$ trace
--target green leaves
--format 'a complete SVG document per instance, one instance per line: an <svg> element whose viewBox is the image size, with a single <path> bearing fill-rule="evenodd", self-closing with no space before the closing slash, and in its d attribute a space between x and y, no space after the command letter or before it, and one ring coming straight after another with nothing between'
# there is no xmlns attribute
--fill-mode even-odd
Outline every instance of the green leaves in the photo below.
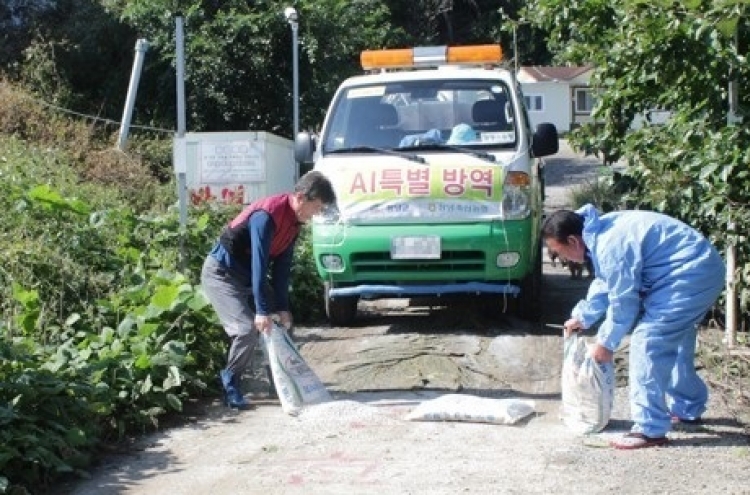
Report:
<svg viewBox="0 0 750 495"><path fill-rule="evenodd" d="M166 310L172 308L176 302L178 297L180 288L175 286L162 286L157 288L151 300L151 304L157 308Z"/></svg>
<svg viewBox="0 0 750 495"><path fill-rule="evenodd" d="M38 291L34 290L26 290L18 282L12 282L12 288L13 298L22 306L23 311L16 316L16 323L26 336L33 333L36 328L41 312L40 300Z"/></svg>
<svg viewBox="0 0 750 495"><path fill-rule="evenodd" d="M593 123L573 132L569 138L580 148L594 153L602 150L620 155L627 165L626 174L637 182L637 189L625 200L626 205L657 209L678 217L701 230L712 239L721 251L728 245L736 246L742 273L736 277L742 310L747 325L750 306L748 284L750 269L750 248L743 240L750 229L750 131L746 123L731 126L727 122L730 77L737 83L739 112L747 120L750 89L750 66L747 61L747 48L750 38L747 28L747 0L720 0L716 2L656 0L622 0L613 2L545 0L530 0L526 9L530 21L551 29L553 45L567 62L595 64L596 70L592 82L600 92ZM634 117L647 115L651 110L668 111L670 116L664 124L653 124L646 120L640 128L633 128Z"/></svg>
<svg viewBox="0 0 750 495"><path fill-rule="evenodd" d="M0 462L0 472L7 474L0 482L0 491L10 489L12 485L39 487L43 480L52 478L59 473L72 472L86 463L88 458L86 452L91 450L97 441L99 424L89 402L83 398L91 395L91 390L80 376L66 372L55 374L37 367L39 363L15 352L21 350L0 342L5 359L0 362Z"/></svg>
<svg viewBox="0 0 750 495"><path fill-rule="evenodd" d="M164 214L138 215L111 195L108 210L98 209L76 196L94 199L95 195L64 194L68 182L56 179L40 184L44 171L61 167L55 156L16 151L17 143L0 137L0 156L13 156L13 160L0 161L4 207L0 211L5 226L0 244L7 257L0 273L0 304L3 316L0 340L0 470L5 476L0 482L11 489L16 486L37 487L61 473L77 470L98 441L157 427L162 416L181 411L185 397L202 394L224 358L223 342L212 309L195 285L203 258L226 215L213 211L200 213L184 232L180 230L177 210ZM177 267L181 246L187 251L188 269L183 273Z"/></svg>
<svg viewBox="0 0 750 495"><path fill-rule="evenodd" d="M36 201L48 208L53 209L65 210L84 215L88 215L91 211L90 205L80 200L67 198L63 198L59 193L55 191L48 185L41 185L33 188L29 191L28 196L30 200Z"/></svg>

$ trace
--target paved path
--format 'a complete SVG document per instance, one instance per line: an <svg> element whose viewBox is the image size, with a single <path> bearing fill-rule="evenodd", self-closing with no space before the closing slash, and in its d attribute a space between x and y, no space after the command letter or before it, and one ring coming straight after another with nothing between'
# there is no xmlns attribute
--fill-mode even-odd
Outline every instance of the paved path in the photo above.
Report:
<svg viewBox="0 0 750 495"><path fill-rule="evenodd" d="M545 209L549 211L573 207L571 200L571 189L596 180L601 177L603 166L601 161L592 155L586 156L573 150L567 140L560 140L560 151L555 155L545 158Z"/></svg>

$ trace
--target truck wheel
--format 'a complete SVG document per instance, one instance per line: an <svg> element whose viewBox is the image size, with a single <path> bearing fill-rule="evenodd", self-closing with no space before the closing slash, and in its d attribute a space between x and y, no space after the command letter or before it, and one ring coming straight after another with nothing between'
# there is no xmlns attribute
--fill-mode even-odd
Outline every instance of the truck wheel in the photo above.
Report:
<svg viewBox="0 0 750 495"><path fill-rule="evenodd" d="M517 313L519 317L529 321L539 321L540 317L542 276L542 257L540 249L537 255L533 271L524 278L520 284L521 292L517 300Z"/></svg>
<svg viewBox="0 0 750 495"><path fill-rule="evenodd" d="M332 326L348 326L352 324L356 316L358 300L358 296L340 296L333 298L329 297L329 292L332 285L328 282L324 282L324 296L326 316L328 317L329 321Z"/></svg>

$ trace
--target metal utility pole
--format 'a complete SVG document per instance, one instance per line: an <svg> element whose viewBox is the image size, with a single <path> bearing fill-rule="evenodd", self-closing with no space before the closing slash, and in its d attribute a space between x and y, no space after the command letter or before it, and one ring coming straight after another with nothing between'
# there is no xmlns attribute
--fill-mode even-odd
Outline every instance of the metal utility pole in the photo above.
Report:
<svg viewBox="0 0 750 495"><path fill-rule="evenodd" d="M299 132L299 84L298 55L298 12L292 7L286 7L284 14L291 28L292 34L292 52L293 74L293 132L292 139L294 140Z"/></svg>
<svg viewBox="0 0 750 495"><path fill-rule="evenodd" d="M175 16L176 30L176 81L177 103L177 138L184 138L186 131L186 116L184 73L184 27L182 15L178 14ZM179 207L179 213L180 225L184 228L187 223L187 188L186 163L176 163L175 168L177 172L177 180Z"/></svg>
<svg viewBox="0 0 750 495"><path fill-rule="evenodd" d="M518 55L517 32L517 26L515 22L513 25L513 47L514 69L514 73L517 77L519 68Z"/></svg>
<svg viewBox="0 0 750 495"><path fill-rule="evenodd" d="M135 58L131 74L131 76L121 123L117 146L119 150L124 151L126 146L138 86L146 51L149 45L146 39L138 39L135 46Z"/></svg>

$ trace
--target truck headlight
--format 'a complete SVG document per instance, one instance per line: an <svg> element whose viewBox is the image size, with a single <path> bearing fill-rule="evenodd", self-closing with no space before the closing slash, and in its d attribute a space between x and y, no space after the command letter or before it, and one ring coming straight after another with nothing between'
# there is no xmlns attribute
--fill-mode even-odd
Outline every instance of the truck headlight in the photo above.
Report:
<svg viewBox="0 0 750 495"><path fill-rule="evenodd" d="M313 222L323 224L334 224L340 222L340 212L338 208L334 206L327 206L322 210L320 214L313 216Z"/></svg>
<svg viewBox="0 0 750 495"><path fill-rule="evenodd" d="M522 172L512 171L507 173L503 189L502 210L504 219L522 219L527 217L530 213L531 202L530 195L530 180L528 174Z"/></svg>

